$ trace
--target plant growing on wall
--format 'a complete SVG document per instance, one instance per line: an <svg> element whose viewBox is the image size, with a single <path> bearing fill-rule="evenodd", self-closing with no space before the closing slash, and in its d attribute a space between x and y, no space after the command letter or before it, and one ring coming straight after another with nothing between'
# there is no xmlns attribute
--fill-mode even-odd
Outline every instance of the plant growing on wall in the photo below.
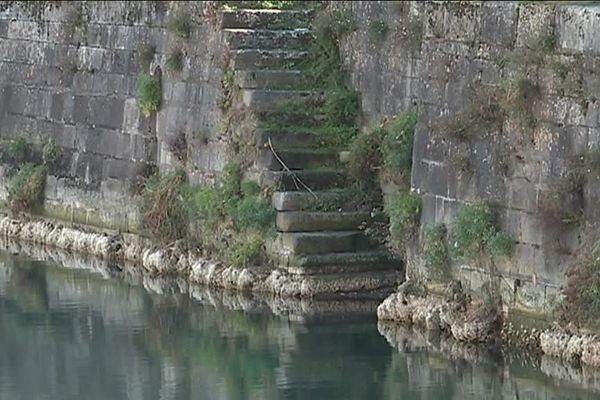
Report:
<svg viewBox="0 0 600 400"><path fill-rule="evenodd" d="M450 259L447 244L447 230L445 224L436 224L426 226L424 232L423 260L425 266L429 272L430 276L435 279L444 280L448 278L449 276Z"/></svg>
<svg viewBox="0 0 600 400"><path fill-rule="evenodd" d="M176 72L182 72L184 65L184 55L183 51L179 48L171 49L167 58L166 63L167 67Z"/></svg>
<svg viewBox="0 0 600 400"><path fill-rule="evenodd" d="M188 39L191 37L192 23L191 18L189 12L183 9L178 9L171 15L167 23L167 28L170 32L179 37L184 39Z"/></svg>
<svg viewBox="0 0 600 400"><path fill-rule="evenodd" d="M512 256L514 249L513 240L504 232L498 231L494 214L487 205L482 204L465 205L459 212L452 227L451 238L451 249L456 256L463 257L467 259L476 259L485 254L488 254L500 257L508 257Z"/></svg>
<svg viewBox="0 0 600 400"><path fill-rule="evenodd" d="M148 117L152 112L156 112L160 107L162 100L162 94L160 81L154 77L144 73L139 73L136 84L138 96L138 104L144 116Z"/></svg>
<svg viewBox="0 0 600 400"><path fill-rule="evenodd" d="M385 38L388 32L388 28L387 24L383 21L373 21L369 23L367 31L369 38L373 43L377 44L381 44Z"/></svg>
<svg viewBox="0 0 600 400"><path fill-rule="evenodd" d="M44 194L47 171L46 167L42 165L36 165L32 163L27 163L22 166L14 177L10 181L8 200L11 210L15 212L32 211L42 206L44 199Z"/></svg>
<svg viewBox="0 0 600 400"><path fill-rule="evenodd" d="M402 250L414 236L420 220L422 206L421 199L414 193L398 191L393 194L390 199L387 208L390 220L390 232L394 241Z"/></svg>

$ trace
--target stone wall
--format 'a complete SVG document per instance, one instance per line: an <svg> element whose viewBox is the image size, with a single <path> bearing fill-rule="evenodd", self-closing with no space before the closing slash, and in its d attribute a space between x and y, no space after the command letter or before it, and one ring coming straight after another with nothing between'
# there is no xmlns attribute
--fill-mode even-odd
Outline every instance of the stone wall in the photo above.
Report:
<svg viewBox="0 0 600 400"><path fill-rule="evenodd" d="M171 151L170 138L184 132L188 145L186 168L193 182L210 179L222 169L226 155L226 140L220 136L220 111L217 107L225 55L214 9L207 2L84 2L25 2L3 1L0 7L0 137L7 138L23 133L39 148L51 138L61 147L60 172L49 177L46 192L46 213L73 221L132 230L138 221L136 201L131 199L130 182L146 163L155 163L164 171L182 164ZM162 105L158 113L147 118L142 115L136 102L136 79L141 71L162 75ZM167 28L168 21L174 18L179 8L193 19L190 39L180 38ZM156 52L149 66L141 67L135 54L140 45L155 45ZM177 71L167 65L169 54L180 48L184 55L183 70ZM2 174L2 197L6 197L7 177Z"/></svg>
<svg viewBox="0 0 600 400"><path fill-rule="evenodd" d="M497 213L500 227L516 239L515 255L511 260L495 262L506 306L537 312L549 312L555 304L565 280L565 271L585 237L583 226L598 217L599 173L588 167L580 184L573 181L577 160L596 151L600 138L600 76L597 72L600 61L600 8L583 3L501 2L387 2L358 1L344 4L354 13L359 28L343 42L343 53L356 87L361 93L365 124L370 127L384 117L411 110L417 111L419 116L414 145L412 188L423 200L421 227L442 222L451 228L455 216L464 203L487 202ZM516 82L525 82L535 89L519 108L508 111L536 121L533 128L523 128L512 115L502 120L499 127L491 128L474 121L464 121L466 109L483 106L474 96L480 89L509 87ZM452 273L476 290L487 278L487 270L466 262L452 266ZM576 215L580 223L550 223L546 197L557 193L559 207ZM457 120L473 131L466 141L448 135L449 122ZM369 28L382 22L388 28L384 38L379 44ZM425 273L417 257L410 262L413 272ZM567 185L569 189L556 189L558 183Z"/></svg>

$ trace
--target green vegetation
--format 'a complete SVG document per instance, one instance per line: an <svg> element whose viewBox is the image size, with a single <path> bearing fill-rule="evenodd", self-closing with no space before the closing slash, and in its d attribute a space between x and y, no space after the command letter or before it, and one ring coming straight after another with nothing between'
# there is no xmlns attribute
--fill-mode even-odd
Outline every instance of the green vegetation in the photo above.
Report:
<svg viewBox="0 0 600 400"><path fill-rule="evenodd" d="M451 248L455 255L469 259L476 259L485 254L507 257L512 255L513 249L513 240L506 234L497 230L495 216L488 206L484 204L465 205L459 212L454 222L451 233Z"/></svg>
<svg viewBox="0 0 600 400"><path fill-rule="evenodd" d="M249 228L256 228L260 230L268 229L273 226L273 222L275 217L275 211L271 205L267 200L254 197L247 197L242 200L238 204L233 217L234 222L236 227L241 230Z"/></svg>
<svg viewBox="0 0 600 400"><path fill-rule="evenodd" d="M196 246L211 254L220 256L234 266L246 266L264 261L265 240L274 230L275 213L269 202L260 195L260 189L255 182L241 182L241 170L239 164L232 162L226 165L221 178L216 184L191 186L185 181L185 173L181 171L160 177L154 176L147 180L143 193L142 213L144 226L152 237L162 242L184 239L189 245Z"/></svg>
<svg viewBox="0 0 600 400"><path fill-rule="evenodd" d="M32 163L25 163L11 180L9 188L8 200L10 207L13 212L33 211L42 206L44 199L44 194L47 171L46 167L41 165L36 165Z"/></svg>
<svg viewBox="0 0 600 400"><path fill-rule="evenodd" d="M153 59L156 51L156 46L152 44L143 43L138 45L136 51L136 59L138 64L141 69L148 69Z"/></svg>
<svg viewBox="0 0 600 400"><path fill-rule="evenodd" d="M143 199L141 211L143 224L144 228L155 238L163 242L169 242L184 238L188 235L188 216L185 205L185 174L182 170L178 172L160 177L155 175L147 180L143 193Z"/></svg>
<svg viewBox="0 0 600 400"><path fill-rule="evenodd" d="M160 107L162 100L162 93L160 81L156 78L144 73L139 73L136 84L138 96L138 105L147 118L152 112L156 112Z"/></svg>
<svg viewBox="0 0 600 400"><path fill-rule="evenodd" d="M182 72L184 65L184 54L181 48L175 48L170 50L166 62L166 66L170 69L176 72Z"/></svg>
<svg viewBox="0 0 600 400"><path fill-rule="evenodd" d="M375 44L381 44L384 40L387 35L389 29L387 25L384 21L373 21L369 23L367 31L370 40Z"/></svg>
<svg viewBox="0 0 600 400"><path fill-rule="evenodd" d="M564 176L551 178L544 189L540 191L538 201L538 209L543 222L548 226L553 226L577 223L581 222L583 207L583 194L584 176L579 169L575 169Z"/></svg>
<svg viewBox="0 0 600 400"><path fill-rule="evenodd" d="M577 252L577 258L567 271L567 284L564 290L564 301L560 315L564 323L576 322L588 326L596 328L598 327L600 313L600 241L596 241L590 240L589 236L594 236L587 232L588 237L584 237L583 244Z"/></svg>
<svg viewBox="0 0 600 400"><path fill-rule="evenodd" d="M31 146L24 135L18 133L14 138L3 140L0 144L0 157L2 161L10 164L13 166L19 166L24 162L32 151Z"/></svg>
<svg viewBox="0 0 600 400"><path fill-rule="evenodd" d="M191 37L192 23L189 11L180 8L172 14L167 23L167 29L173 34L183 39L188 39Z"/></svg>
<svg viewBox="0 0 600 400"><path fill-rule="evenodd" d="M350 175L357 181L372 187L376 182L379 175L386 181L399 184L405 188L409 187L410 174L412 166L412 157L414 134L417 117L416 113L402 113L387 121L378 128L369 132L360 134L355 138L351 145L348 167Z"/></svg>
<svg viewBox="0 0 600 400"><path fill-rule="evenodd" d="M425 226L424 237L423 258L424 264L429 272L431 278L441 280L446 280L450 274L450 260L447 243L447 230L445 224L437 224Z"/></svg>
<svg viewBox="0 0 600 400"><path fill-rule="evenodd" d="M56 144L53 138L50 138L42 148L42 158L43 164L49 168L53 168L57 162L60 156L60 148Z"/></svg>
<svg viewBox="0 0 600 400"><path fill-rule="evenodd" d="M390 232L393 239L400 249L403 249L409 241L413 238L419 223L422 205L421 200L416 194L399 191L391 196L388 206L386 209L389 215L390 221Z"/></svg>

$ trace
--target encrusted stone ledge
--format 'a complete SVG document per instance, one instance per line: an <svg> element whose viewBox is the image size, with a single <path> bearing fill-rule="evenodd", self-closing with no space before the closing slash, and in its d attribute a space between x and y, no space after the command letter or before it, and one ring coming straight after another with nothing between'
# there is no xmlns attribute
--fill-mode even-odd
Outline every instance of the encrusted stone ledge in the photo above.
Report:
<svg viewBox="0 0 600 400"><path fill-rule="evenodd" d="M59 248L69 252L85 254L111 261L133 263L151 276L176 276L201 285L232 290L268 293L284 297L321 298L384 298L397 283L399 272L394 271L380 274L346 274L315 276L306 276L290 274L280 269L265 267L239 268L229 266L219 261L201 256L193 251L183 250L181 245L176 243L168 247L157 247L147 240L132 234L123 235L98 231L89 231L84 227L72 227L44 219L17 219L4 215L0 220L0 235L22 241L49 247Z"/></svg>

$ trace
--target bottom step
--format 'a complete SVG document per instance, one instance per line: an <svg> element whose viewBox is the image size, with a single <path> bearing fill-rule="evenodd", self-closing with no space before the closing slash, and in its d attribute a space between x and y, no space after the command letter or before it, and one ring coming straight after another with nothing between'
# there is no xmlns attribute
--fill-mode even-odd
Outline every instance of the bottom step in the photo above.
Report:
<svg viewBox="0 0 600 400"><path fill-rule="evenodd" d="M305 275L321 274L342 273L371 272L392 270L399 271L403 270L403 264L401 258L386 249L356 252L303 255L284 254L272 255L279 267L292 274Z"/></svg>

